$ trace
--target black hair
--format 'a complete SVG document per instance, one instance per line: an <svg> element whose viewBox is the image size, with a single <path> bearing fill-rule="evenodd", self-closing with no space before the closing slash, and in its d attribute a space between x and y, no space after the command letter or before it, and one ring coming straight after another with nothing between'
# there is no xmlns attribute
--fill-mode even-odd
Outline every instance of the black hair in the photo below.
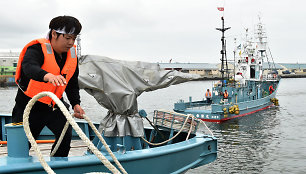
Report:
<svg viewBox="0 0 306 174"><path fill-rule="evenodd" d="M77 35L81 32L82 26L78 20L78 19L75 18L71 16L59 16L54 18L50 21L49 28L51 30L49 34L49 38L51 41L52 35L52 29L57 30L63 30L61 29L65 28L65 32L68 33L74 29L73 33L71 34Z"/></svg>

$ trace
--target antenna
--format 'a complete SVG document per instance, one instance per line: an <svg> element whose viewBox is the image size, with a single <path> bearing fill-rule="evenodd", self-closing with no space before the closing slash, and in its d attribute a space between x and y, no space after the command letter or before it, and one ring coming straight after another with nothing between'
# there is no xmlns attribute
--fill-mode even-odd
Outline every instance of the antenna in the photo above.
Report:
<svg viewBox="0 0 306 174"><path fill-rule="evenodd" d="M221 53L222 57L221 58L221 69L220 69L222 81L222 86L224 86L224 73L226 72L228 77L228 67L226 55L226 43L224 34L226 30L230 29L232 27L229 27L225 28L224 23L224 18L223 15L221 18L222 22L222 28L216 28L216 30L218 30L222 32L221 43L222 41L222 48ZM223 67L226 65L226 68Z"/></svg>

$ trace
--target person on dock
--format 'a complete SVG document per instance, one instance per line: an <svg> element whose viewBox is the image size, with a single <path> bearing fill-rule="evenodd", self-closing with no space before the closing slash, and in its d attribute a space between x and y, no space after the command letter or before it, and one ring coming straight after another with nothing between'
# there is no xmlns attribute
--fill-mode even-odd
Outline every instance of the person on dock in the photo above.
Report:
<svg viewBox="0 0 306 174"><path fill-rule="evenodd" d="M275 91L274 90L272 83L269 87L269 94L271 94Z"/></svg>
<svg viewBox="0 0 306 174"><path fill-rule="evenodd" d="M228 95L229 95L226 89L223 94L224 103L228 103Z"/></svg>
<svg viewBox="0 0 306 174"><path fill-rule="evenodd" d="M78 34L80 33L82 26L78 20L71 16L59 16L51 19L49 26L49 32L46 38L37 39L32 41L25 46L20 54L16 71L15 79L18 86L18 91L15 100L15 105L12 112L12 121L16 123L23 121L23 112L29 100L42 91L48 91L53 92L69 109L69 104L65 102L62 96L64 91L73 109L75 117L82 119L85 113L80 104L80 98L78 80L79 71L78 66L78 62L74 43ZM30 129L35 139L37 139L42 130L46 125L54 134L56 140L52 147L53 150L67 120L58 107L50 97L43 97L36 102L31 111L29 118ZM69 153L72 134L72 129L70 125L57 151L54 156L61 157L66 157Z"/></svg>
<svg viewBox="0 0 306 174"><path fill-rule="evenodd" d="M205 94L205 98L206 96L207 103L211 103L211 96L212 96L210 91L208 88Z"/></svg>

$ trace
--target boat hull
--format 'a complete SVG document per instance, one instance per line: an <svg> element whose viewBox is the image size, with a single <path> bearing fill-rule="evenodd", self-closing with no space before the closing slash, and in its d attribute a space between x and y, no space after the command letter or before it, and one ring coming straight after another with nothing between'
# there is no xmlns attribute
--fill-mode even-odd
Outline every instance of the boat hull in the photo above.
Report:
<svg viewBox="0 0 306 174"><path fill-rule="evenodd" d="M199 110L187 110L184 112L181 113L187 114L191 114L204 121L209 122L216 122L218 123L226 121L232 119L245 116L261 111L269 108L274 106L274 104L272 103L266 103L268 104L261 105L256 107L244 109L245 110L241 110L239 114L228 114L226 117L222 112L222 114L204 113L203 111Z"/></svg>
<svg viewBox="0 0 306 174"><path fill-rule="evenodd" d="M191 139L185 140L184 135L178 139L183 139L182 141L178 141L177 136L175 143L157 147L146 148L144 149L121 152L123 150L114 152L114 154L128 173L143 174L143 173L150 174L157 173L161 174L176 173L181 173L189 169L204 165L214 161L217 157L217 139L211 136L204 135L199 133L189 135ZM43 157L56 174L74 174L92 172L110 172L101 162L96 156L87 152L82 156L60 157ZM0 159L0 173L9 173L38 174L46 173L39 161L37 157L28 156L24 157L18 157L2 156ZM94 136L91 130L85 122L77 122L85 134L90 138ZM45 129L41 134L40 138L45 139L54 139L54 137L49 129ZM0 120L7 123L10 123L10 115L4 115L0 115ZM113 163L113 161L109 155L102 149L101 151L108 160ZM145 128L146 136L150 134L153 129ZM3 130L3 136L6 140L7 132Z"/></svg>
<svg viewBox="0 0 306 174"><path fill-rule="evenodd" d="M217 156L217 140L213 137L205 136L199 133L198 135L186 141L169 145L153 148L131 151L127 151L126 153L116 152L114 154L128 173L139 173L154 174L158 173L162 174L173 173L180 173L192 168L194 168L211 162L215 160ZM45 159L54 172L58 174L74 174L90 172L110 172L98 159L95 155L85 155L84 156L72 157L46 157ZM36 157L21 158L3 157L0 160L0 173L23 173L40 174L45 172L41 165ZM106 156L109 161L113 162L110 156Z"/></svg>
<svg viewBox="0 0 306 174"><path fill-rule="evenodd" d="M232 114L228 113L226 115L222 109L226 108L227 112L231 106L234 106L230 104L221 104L223 105L217 104L213 104L211 105L212 109L210 110L196 109L195 107L190 109L180 110L178 110L174 109L175 112L186 114L191 114L204 121L211 122L216 122L218 123L232 119L249 115L269 108L275 106L273 102L271 102L271 99L275 98L276 94L276 91L270 95L266 97L260 99L243 102L235 103L235 105L237 105L239 109L239 113L237 114Z"/></svg>

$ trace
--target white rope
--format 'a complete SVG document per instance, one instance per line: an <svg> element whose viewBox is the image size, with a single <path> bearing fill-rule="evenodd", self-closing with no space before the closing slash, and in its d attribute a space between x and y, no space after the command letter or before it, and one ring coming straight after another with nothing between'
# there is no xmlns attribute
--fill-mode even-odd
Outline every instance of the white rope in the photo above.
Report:
<svg viewBox="0 0 306 174"><path fill-rule="evenodd" d="M89 148L99 159L109 170L113 173L119 174L120 173L117 168L112 165L103 155L93 144L87 137L80 128L74 120L67 109L62 102L58 99L56 95L50 92L41 92L32 98L28 103L24 112L23 118L24 128L26 135L28 138L38 157L38 158L46 172L49 174L55 174L54 172L46 162L43 158L43 157L33 136L30 130L29 123L29 117L30 111L33 106L38 99L47 96L51 97L53 100L55 102L66 117L68 122L69 122L83 141L87 144Z"/></svg>
<svg viewBox="0 0 306 174"><path fill-rule="evenodd" d="M91 121L86 115L83 115L84 119L88 122L89 125L95 133L104 146L105 148L108 152L114 161L115 163L121 171L122 173L127 174L127 173L123 167L112 152L108 145L97 129Z"/></svg>
<svg viewBox="0 0 306 174"><path fill-rule="evenodd" d="M83 118L87 121L89 125L97 136L104 146L114 161L115 163L121 171L122 173L127 174L127 173L123 167L112 152L108 145L101 135L97 129L91 121L86 115L83 115ZM54 155L58 149L59 145L60 145L67 130L69 126L69 122L67 121L62 132L58 141L50 156L54 156Z"/></svg>
<svg viewBox="0 0 306 174"><path fill-rule="evenodd" d="M209 132L210 132L211 136L214 136L212 132L207 126L205 122L200 119L198 119L203 125L204 123L204 125ZM197 119L197 118L196 117L196 119Z"/></svg>
<svg viewBox="0 0 306 174"><path fill-rule="evenodd" d="M56 145L52 151L50 155L52 158L54 155L57 151L65 135L67 130L68 130L69 124L68 120L65 125L59 138Z"/></svg>
<svg viewBox="0 0 306 174"><path fill-rule="evenodd" d="M29 117L30 111L33 106L35 103L36 102L35 97L37 98L37 95L36 95L29 101L24 112L23 119L24 130L28 139L37 155L39 160L43 167L45 171L49 174L55 174L55 173L46 162L43 158L43 157L34 138L30 130L29 123Z"/></svg>
<svg viewBox="0 0 306 174"><path fill-rule="evenodd" d="M171 138L167 140L160 143L152 143L146 140L145 138L141 137L142 139L143 140L147 143L151 145L154 145L155 146L164 144L172 140L178 136L182 131L184 128L184 127L186 124L189 118L189 117L193 116L189 114L189 116L188 114L180 130L178 130L180 131L176 133L175 136L174 136Z"/></svg>
<svg viewBox="0 0 306 174"><path fill-rule="evenodd" d="M197 120L200 121L203 125L204 123L204 125L211 135L214 136L212 132L207 126L205 122L191 114L186 114L189 115L190 115L194 117L196 121ZM184 114L179 113L170 111L162 111L164 112L173 113L171 114L181 115L186 117L186 115Z"/></svg>
<svg viewBox="0 0 306 174"><path fill-rule="evenodd" d="M203 120L197 118L193 115L192 114L188 114L181 128L177 134L171 138L167 140L160 143L152 143L146 140L146 139L142 137L141 136L142 140L151 145L154 145L155 146L164 144L172 140L176 137L183 131L184 127L186 124L190 116L191 118L192 116L192 120L190 128L188 132L188 134L186 140L188 140L190 134L192 129L192 124L194 121L195 120L199 120L202 124L206 125L205 126L212 136L214 136L212 132L207 126L204 121L201 121ZM187 115L171 112L170 113L186 116Z"/></svg>
<svg viewBox="0 0 306 174"><path fill-rule="evenodd" d="M192 130L192 128L194 120L194 116L192 116L192 120L190 126L190 130L189 128L188 134L185 140L188 140L191 132Z"/></svg>

